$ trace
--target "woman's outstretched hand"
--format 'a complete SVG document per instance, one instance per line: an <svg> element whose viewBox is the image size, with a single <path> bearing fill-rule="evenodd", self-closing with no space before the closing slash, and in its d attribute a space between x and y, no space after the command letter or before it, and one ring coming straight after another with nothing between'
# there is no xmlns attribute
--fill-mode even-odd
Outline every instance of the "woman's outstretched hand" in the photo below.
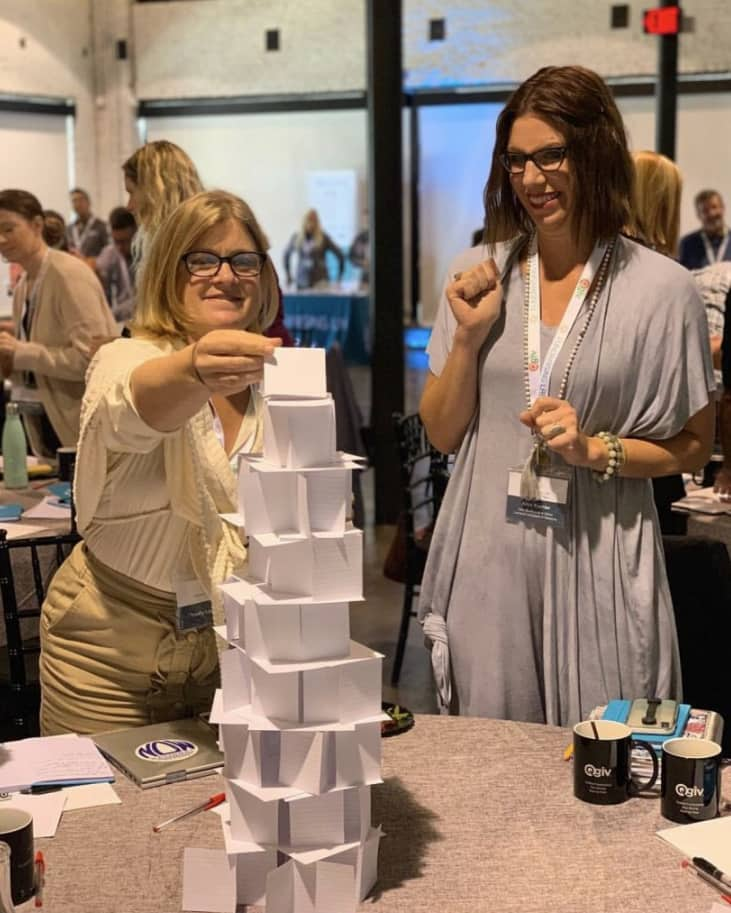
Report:
<svg viewBox="0 0 731 913"><path fill-rule="evenodd" d="M282 339L265 337L258 334L240 330L214 330L204 335L193 344L191 354L191 370L196 379L212 393L230 395L241 391L253 384L262 381L264 362L282 343Z"/></svg>

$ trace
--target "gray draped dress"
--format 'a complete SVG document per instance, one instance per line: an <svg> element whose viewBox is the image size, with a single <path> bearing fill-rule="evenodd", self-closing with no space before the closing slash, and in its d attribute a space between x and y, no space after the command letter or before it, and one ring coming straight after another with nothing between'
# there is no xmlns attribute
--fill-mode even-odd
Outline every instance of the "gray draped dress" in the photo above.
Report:
<svg viewBox="0 0 731 913"><path fill-rule="evenodd" d="M525 407L523 374L523 280L515 257L501 244L495 258L506 269L504 307L480 354L478 409L460 449L433 537L420 598L420 618L432 642L434 663L450 662L442 699L456 713L570 726L610 698L679 697L681 684L676 632L651 484L648 480L621 478L598 485L589 469L573 468L568 526L560 529L533 522L511 523L505 517L508 470L525 462L532 445L530 431L517 418ZM667 439L677 434L708 402L715 388L705 311L690 273L670 259L620 237L592 322L576 356L565 397L576 408L582 430L591 435L605 429L625 438ZM431 372L438 376L444 367L456 325L444 293L428 349ZM579 317L558 358L551 377L550 394L556 397L568 355L584 321ZM487 256L484 248L474 248L456 257L449 274L468 269ZM548 350L554 329L542 326L542 354Z"/></svg>

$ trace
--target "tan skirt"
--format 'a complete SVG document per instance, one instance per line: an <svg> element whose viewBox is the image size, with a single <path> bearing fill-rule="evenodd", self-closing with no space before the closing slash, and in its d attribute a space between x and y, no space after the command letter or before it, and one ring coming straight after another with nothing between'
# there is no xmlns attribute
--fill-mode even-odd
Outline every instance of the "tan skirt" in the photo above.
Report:
<svg viewBox="0 0 731 913"><path fill-rule="evenodd" d="M188 716L209 710L219 676L215 635L210 628L179 634L175 626L175 594L150 588L103 565L90 554L84 543L79 543L54 577L43 607L40 629L41 733L47 735L74 732L85 734L140 725Z"/></svg>

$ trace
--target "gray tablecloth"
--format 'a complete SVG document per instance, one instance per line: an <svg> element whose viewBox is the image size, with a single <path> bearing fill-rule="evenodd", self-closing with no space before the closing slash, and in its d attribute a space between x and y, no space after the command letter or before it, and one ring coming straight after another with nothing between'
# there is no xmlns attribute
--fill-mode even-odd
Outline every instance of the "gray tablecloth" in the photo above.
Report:
<svg viewBox="0 0 731 913"><path fill-rule="evenodd" d="M707 913L717 896L713 889L680 868L680 855L654 835L657 829L669 825L660 816L658 799L634 799L615 807L592 807L572 798L572 765L561 757L571 734L562 729L497 721L422 716L412 731L384 741L384 784L373 788L373 818L387 833L381 844L378 885L374 897L362 908L377 913L416 913L427 910L442 913ZM222 847L220 818L208 811L154 835L151 826L222 789L218 775L143 792L121 777L116 786L123 804L66 813L55 838L37 841L46 853L48 869L45 909L50 913L178 913L181 909L181 861L184 847Z"/></svg>

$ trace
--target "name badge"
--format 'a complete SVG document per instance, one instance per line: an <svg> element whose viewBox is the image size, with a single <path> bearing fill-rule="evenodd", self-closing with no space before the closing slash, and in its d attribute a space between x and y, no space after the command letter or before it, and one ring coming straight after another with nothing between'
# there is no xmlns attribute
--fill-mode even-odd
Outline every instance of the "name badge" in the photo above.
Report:
<svg viewBox="0 0 731 913"><path fill-rule="evenodd" d="M176 616L176 627L179 633L211 626L213 622L212 604L206 592L197 578L177 578L174 583L177 603Z"/></svg>
<svg viewBox="0 0 731 913"><path fill-rule="evenodd" d="M554 468L542 470L537 474L537 486L538 496L535 500L521 497L521 489L522 467L509 470L506 512L506 519L510 522L539 522L552 526L563 528L567 525L570 476L564 471Z"/></svg>

